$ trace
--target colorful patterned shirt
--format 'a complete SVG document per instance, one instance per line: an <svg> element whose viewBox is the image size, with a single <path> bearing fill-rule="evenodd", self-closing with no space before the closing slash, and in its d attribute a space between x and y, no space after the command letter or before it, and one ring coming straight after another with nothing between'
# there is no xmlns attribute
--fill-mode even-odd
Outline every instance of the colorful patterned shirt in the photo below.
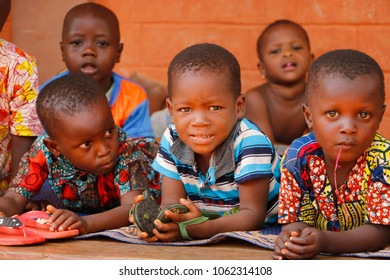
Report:
<svg viewBox="0 0 390 280"><path fill-rule="evenodd" d="M152 169L151 165L157 151L154 141L143 139L130 139L123 130L117 127L119 138L119 154L113 171L107 174L98 176L78 169L74 166L62 155L58 157L53 156L44 144L43 140L47 135L40 136L34 143L30 151L22 159L21 166L17 175L11 184L9 191L14 191L30 199L39 192L45 180L48 179L54 194L63 199L64 206L70 210L85 213L95 213L110 209L120 205L120 197L131 190L143 190L150 188L155 196L158 196L159 188L159 175Z"/></svg>
<svg viewBox="0 0 390 280"><path fill-rule="evenodd" d="M278 222L283 224L299 221L322 230L341 231L352 229L367 223L386 225L390 225L390 141L377 133L372 144L357 160L345 183L333 192L326 170L323 151L316 140L313 132L293 141L282 161L282 175L279 198L279 205Z"/></svg>
<svg viewBox="0 0 390 280"><path fill-rule="evenodd" d="M210 166L205 176L198 170L193 151L181 141L178 136L174 125L170 125L163 135L157 156L153 163L153 168L163 175L183 182L188 198L192 200L201 211L217 213L222 216L239 210L239 197L238 184L257 178L270 178L270 187L268 199L266 225L277 222L277 200L279 188L278 179L280 175L280 160L268 138L258 129L256 125L246 119L242 119L235 127L228 138L214 152L210 161Z"/></svg>
<svg viewBox="0 0 390 280"><path fill-rule="evenodd" d="M35 103L39 89L36 63L34 58L17 47L13 44L1 39L0 40L0 195L8 187L11 177L11 154L10 145L11 135L24 136L37 136L44 132L36 112Z"/></svg>

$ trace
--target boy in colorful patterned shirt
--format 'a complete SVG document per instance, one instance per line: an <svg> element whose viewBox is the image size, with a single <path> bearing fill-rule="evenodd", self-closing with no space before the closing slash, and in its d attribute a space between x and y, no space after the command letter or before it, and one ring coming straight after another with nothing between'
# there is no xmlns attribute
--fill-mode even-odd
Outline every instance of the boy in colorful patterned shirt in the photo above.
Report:
<svg viewBox="0 0 390 280"><path fill-rule="evenodd" d="M245 103L244 97L241 93L240 68L238 61L228 50L213 44L198 44L186 48L173 59L168 70L168 85L169 99L167 103L171 116L172 123L165 132L162 138L158 154L153 164L154 169L162 175L162 207L179 202L189 208L188 214L178 214L168 210L164 214L175 222L169 223L155 222L154 237L148 237L144 231L137 234L146 241L173 241L183 238L208 238L218 233L239 230L254 230L276 222L277 199L279 186L277 179L279 175L279 158L269 140L254 124L243 118ZM207 212L219 216L213 220L203 216Z"/></svg>
<svg viewBox="0 0 390 280"><path fill-rule="evenodd" d="M282 161L282 175L279 199L278 223L283 224L282 231L275 242L274 259L307 259L321 253L337 254L380 250L388 244L390 233L390 164L388 155L390 150L390 141L377 132L385 110L384 76L382 70L375 60L361 52L353 50L335 50L322 55L312 65L309 73L306 91L307 102L304 106L304 115L309 128L312 132L293 141Z"/></svg>
<svg viewBox="0 0 390 280"><path fill-rule="evenodd" d="M37 112L47 133L39 137L22 159L19 171L5 195L0 198L0 210L2 214L9 216L22 213L29 200L38 194L44 182L48 179L52 192L63 200L64 209L56 209L50 205L46 208L51 214L52 230L78 229L82 234L120 227L128 224L128 213L134 198L150 187L152 193L158 195L158 174L150 167L158 149L152 141L139 139L133 140L115 125L107 99L99 84L92 77L82 74L71 74L59 78L50 83L41 91L37 100ZM75 213L89 214L84 216Z"/></svg>
<svg viewBox="0 0 390 280"><path fill-rule="evenodd" d="M0 38L0 196L5 192L8 187L12 177L16 174L20 160L23 155L27 151L38 135L44 132L36 112L35 103L38 93L38 75L36 63L34 58L13 44ZM0 32L2 29L10 12L11 4L11 0L0 0Z"/></svg>
<svg viewBox="0 0 390 280"><path fill-rule="evenodd" d="M101 5L94 3L84 3L74 7L68 11L64 19L62 34L61 48L62 56L68 70L56 76L49 81L70 73L83 73L91 76L97 80L106 94L110 104L115 123L125 131L131 138L144 137L149 137L153 138L154 134L149 114L149 102L148 97L144 89L134 82L119 75L113 71L115 64L119 62L123 47L123 43L120 43L120 32L118 19L114 13L109 9Z"/></svg>

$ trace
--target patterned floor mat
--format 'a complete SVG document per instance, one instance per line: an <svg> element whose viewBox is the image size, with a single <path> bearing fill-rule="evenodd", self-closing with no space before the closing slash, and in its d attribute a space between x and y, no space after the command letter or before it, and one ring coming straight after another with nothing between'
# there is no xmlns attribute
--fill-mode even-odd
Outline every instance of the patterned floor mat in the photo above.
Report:
<svg viewBox="0 0 390 280"><path fill-rule="evenodd" d="M93 237L100 237L105 236L120 241L135 244L148 244L154 246L184 246L201 245L215 243L228 238L234 238L242 240L263 248L272 249L274 248L274 242L279 232L281 227L277 226L259 231L240 231L221 233L214 236L208 239L189 240L177 242L171 242L163 243L159 242L151 243L146 242L138 238L136 234L136 230L135 226L130 226L128 227L123 227L118 229L108 230L76 237L76 239L85 239ZM365 258L390 258L390 243L385 249L375 252L352 253L348 254L341 254L344 256L351 256Z"/></svg>

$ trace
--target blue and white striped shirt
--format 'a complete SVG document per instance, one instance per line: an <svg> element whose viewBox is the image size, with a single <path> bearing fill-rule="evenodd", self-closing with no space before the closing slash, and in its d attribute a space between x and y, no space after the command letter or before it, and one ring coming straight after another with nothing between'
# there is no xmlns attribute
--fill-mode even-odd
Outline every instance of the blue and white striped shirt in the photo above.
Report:
<svg viewBox="0 0 390 280"><path fill-rule="evenodd" d="M205 176L197 168L194 152L179 139L174 125L169 125L162 137L158 154L153 163L153 168L163 176L182 181L184 185L188 198L192 200L200 210L216 212L221 216L238 211L239 207L239 199L238 184L254 179L270 177L270 184L265 225L277 223L277 212L280 172L280 159L270 141L258 128L255 124L244 118L238 122L228 138L214 152L210 161L210 166Z"/></svg>

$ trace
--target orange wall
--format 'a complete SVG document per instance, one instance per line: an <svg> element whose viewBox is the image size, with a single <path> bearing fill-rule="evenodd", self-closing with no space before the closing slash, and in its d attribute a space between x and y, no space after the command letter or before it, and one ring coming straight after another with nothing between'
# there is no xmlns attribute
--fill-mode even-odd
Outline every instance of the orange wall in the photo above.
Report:
<svg viewBox="0 0 390 280"><path fill-rule="evenodd" d="M387 81L390 77L390 54L388 50L390 43L390 0L146 0L98 0L94 1L109 7L117 14L121 26L122 40L125 46L121 62L117 64L116 71L128 76L133 70L145 73L166 83L166 69L173 56L189 45L200 42L210 42L219 44L230 50L238 59L241 65L244 91L260 83L261 79L256 67L257 59L255 44L258 36L265 26L276 19L285 18L293 20L303 25L310 37L313 53L318 56L327 51L338 48L354 48L365 52L377 60L383 68ZM37 57L41 81L45 81L63 66L59 49L60 34L63 16L69 8L79 2L88 2L77 0L57 0L53 1L41 0L13 0L12 37L20 46L25 48ZM380 130L390 139L390 109L386 113ZM35 15L42 15L42 18L22 16L26 10ZM386 101L390 108L390 96ZM388 92L390 88L388 82L386 87Z"/></svg>

